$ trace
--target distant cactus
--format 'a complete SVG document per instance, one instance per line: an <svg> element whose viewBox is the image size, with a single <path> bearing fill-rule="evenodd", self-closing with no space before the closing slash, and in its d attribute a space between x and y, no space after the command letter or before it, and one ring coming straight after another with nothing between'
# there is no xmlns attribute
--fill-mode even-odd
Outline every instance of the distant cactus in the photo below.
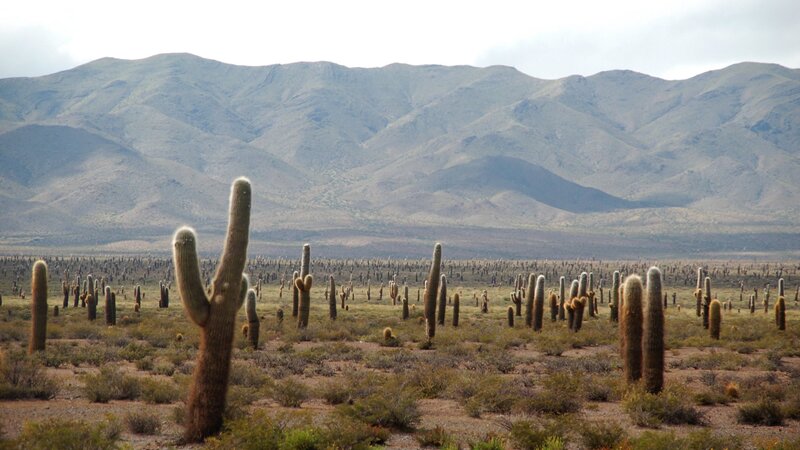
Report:
<svg viewBox="0 0 800 450"><path fill-rule="evenodd" d="M704 328L709 329L709 311L711 299L711 284L710 277L706 277L704 281L705 290L705 294L703 297L702 310L703 320L703 324Z"/></svg>
<svg viewBox="0 0 800 450"><path fill-rule="evenodd" d="M625 379L629 383L634 383L642 377L642 337L643 333L642 286L641 278L635 274L626 278L623 290L624 297L623 302L622 316L620 322L623 329L623 339L622 343Z"/></svg>
<svg viewBox="0 0 800 450"><path fill-rule="evenodd" d="M536 279L534 292L533 313L533 327L534 331L539 331L542 329L544 308L544 283L545 279L544 275L539 275ZM533 289L529 283L529 290Z"/></svg>
<svg viewBox="0 0 800 450"><path fill-rule="evenodd" d="M246 295L246 305L245 305L247 321L248 331L246 335L249 344L254 350L258 350L259 341L260 323L256 308L256 293L254 289L249 289Z"/></svg>
<svg viewBox="0 0 800 450"><path fill-rule="evenodd" d="M515 313L514 308L513 306L508 306L507 311L507 326L513 328L514 326L514 317Z"/></svg>
<svg viewBox="0 0 800 450"><path fill-rule="evenodd" d="M441 276L438 299L437 320L437 325L444 326L445 322L445 316L447 300L447 281L446 277L443 273Z"/></svg>
<svg viewBox="0 0 800 450"><path fill-rule="evenodd" d="M31 331L29 341L28 353L31 354L38 351L44 351L46 343L46 333L48 309L47 302L47 266L44 261L39 260L34 263L32 271L31 294Z"/></svg>
<svg viewBox="0 0 800 450"><path fill-rule="evenodd" d="M709 328L710 336L714 339L719 339L720 335L721 323L722 319L721 306L720 302L716 299L711 301L709 308Z"/></svg>
<svg viewBox="0 0 800 450"><path fill-rule="evenodd" d="M62 289L63 299L62 308L64 309L68 308L69 303L70 289L70 288L66 281L62 281Z"/></svg>
<svg viewBox="0 0 800 450"><path fill-rule="evenodd" d="M618 322L619 318L619 301L620 297L619 293L620 285L620 275L619 271L614 271L612 278L612 284L610 304L610 320L613 322Z"/></svg>
<svg viewBox="0 0 800 450"><path fill-rule="evenodd" d="M782 278L781 277L778 281L778 296L780 297L784 297L785 294L784 289L784 279Z"/></svg>
<svg viewBox="0 0 800 450"><path fill-rule="evenodd" d="M565 310L564 308L566 300L565 295L566 297L566 289L565 282L566 280L564 276L559 277L559 294L558 317L559 320L565 320Z"/></svg>
<svg viewBox="0 0 800 450"><path fill-rule="evenodd" d="M113 314L112 299L112 291L110 286L105 286L105 296L104 313L105 321L106 325L113 325L112 314Z"/></svg>
<svg viewBox="0 0 800 450"><path fill-rule="evenodd" d="M775 304L776 324L779 330L785 330L786 323L785 312L786 307L785 306L785 299L783 296L779 296Z"/></svg>
<svg viewBox="0 0 800 450"><path fill-rule="evenodd" d="M457 292L453 298L453 318L452 323L454 327L458 327L459 323L460 300L460 296Z"/></svg>
<svg viewBox="0 0 800 450"><path fill-rule="evenodd" d="M234 181L231 191L229 221L225 245L216 274L210 288L210 296L207 296L202 282L196 247L196 236L192 229L184 227L177 231L173 240L173 255L177 288L187 316L201 328L199 349L192 382L188 393L184 438L188 442L199 442L221 429L225 407L233 339L237 313L244 301L248 290L248 281L243 273L247 257L251 200L251 188L248 180L241 178Z"/></svg>
<svg viewBox="0 0 800 450"><path fill-rule="evenodd" d="M299 292L299 307L298 328L303 329L307 328L309 320L310 308L310 292L313 282L313 278L310 274L310 244L304 244L303 249L301 263L301 269L299 277L295 281L295 285Z"/></svg>
<svg viewBox="0 0 800 450"><path fill-rule="evenodd" d="M332 274L329 279L328 297L329 303L329 318L332 320L336 320L337 316L337 298L335 280Z"/></svg>
<svg viewBox="0 0 800 450"><path fill-rule="evenodd" d="M654 394L659 392L663 389L664 379L664 313L661 301L662 281L661 271L656 267L651 267L647 274L646 297L646 308L644 312L643 337L642 343L643 355L643 363L642 374L646 390Z"/></svg>
<svg viewBox="0 0 800 450"><path fill-rule="evenodd" d="M436 316L436 303L438 291L440 275L441 259L442 248L440 243L436 243L434 249L430 271L427 281L424 302L424 314L426 322L426 335L429 342L435 336Z"/></svg>

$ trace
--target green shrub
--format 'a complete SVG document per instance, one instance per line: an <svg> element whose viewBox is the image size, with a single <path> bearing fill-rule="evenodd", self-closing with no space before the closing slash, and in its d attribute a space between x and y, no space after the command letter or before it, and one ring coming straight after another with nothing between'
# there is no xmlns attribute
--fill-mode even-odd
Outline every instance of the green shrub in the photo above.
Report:
<svg viewBox="0 0 800 450"><path fill-rule="evenodd" d="M154 414L141 411L135 411L129 413L124 417L124 421L128 429L131 433L142 435L155 435L159 433L161 429L161 423L159 417Z"/></svg>
<svg viewBox="0 0 800 450"><path fill-rule="evenodd" d="M181 395L180 391L176 385L171 381L167 380L161 380L145 379L141 381L141 397L146 403L161 404L169 404L179 399Z"/></svg>
<svg viewBox="0 0 800 450"><path fill-rule="evenodd" d="M322 449L322 435L316 430L312 428L299 428L285 431L280 447L281 450L311 450Z"/></svg>
<svg viewBox="0 0 800 450"><path fill-rule="evenodd" d="M346 384L340 381L330 381L323 384L318 390L318 395L330 405L338 405L346 402L351 398L351 394L350 390Z"/></svg>
<svg viewBox="0 0 800 450"><path fill-rule="evenodd" d="M469 445L471 450L505 450L505 445L503 440L497 437L487 437L486 439L479 441L473 442Z"/></svg>
<svg viewBox="0 0 800 450"><path fill-rule="evenodd" d="M403 430L412 429L419 423L421 416L417 404L417 394L408 388L386 386L386 392L379 392L362 399L356 400L353 405L340 405L338 411L346 416L360 420L368 424L376 426L397 428Z"/></svg>
<svg viewBox="0 0 800 450"><path fill-rule="evenodd" d="M114 366L109 365L101 368L97 374L87 374L83 376L84 385L83 392L87 399L91 402L106 403L110 400L137 399L141 393L141 381L136 377L124 375Z"/></svg>
<svg viewBox="0 0 800 450"><path fill-rule="evenodd" d="M110 419L99 423L95 421L90 423L82 421L65 420L56 418L40 422L26 422L21 433L11 444L11 448L30 450L48 450L52 449L69 450L107 450L119 448L116 442L119 438L120 431L117 424Z"/></svg>
<svg viewBox="0 0 800 450"><path fill-rule="evenodd" d="M453 437L443 428L437 425L435 428L426 430L420 430L415 436L418 443L423 447L433 447L440 448L455 445Z"/></svg>
<svg viewBox="0 0 800 450"><path fill-rule="evenodd" d="M271 397L282 406L287 407L300 407L303 402L308 399L307 388L302 382L297 381L293 378L287 378L276 382L271 391Z"/></svg>
<svg viewBox="0 0 800 450"><path fill-rule="evenodd" d="M565 373L558 373L549 376L543 380L543 389L534 391L520 398L516 403L516 407L523 412L528 413L537 413L555 415L560 415L578 412L582 407L581 384L579 378Z"/></svg>
<svg viewBox="0 0 800 450"><path fill-rule="evenodd" d="M737 411L737 421L740 423L754 425L779 426L783 424L784 417L779 404L765 399L758 402L741 405Z"/></svg>
<svg viewBox="0 0 800 450"><path fill-rule="evenodd" d="M686 393L674 388L668 388L658 394L649 394L639 386L628 391L623 400L623 407L635 424L639 426L650 427L657 427L663 423L676 425L680 424L699 425L703 423L702 415L691 403Z"/></svg>
<svg viewBox="0 0 800 450"><path fill-rule="evenodd" d="M58 392L59 386L56 380L45 373L43 362L39 357L27 355L21 351L0 354L0 399L7 400L28 398L45 399L43 400L54 398Z"/></svg>
<svg viewBox="0 0 800 450"><path fill-rule="evenodd" d="M513 423L510 427L510 438L515 447L524 450L535 450L544 448L549 445L555 445L555 442L559 442L563 449L564 444L562 431L556 422L549 423L544 426L527 420L523 420Z"/></svg>
<svg viewBox="0 0 800 450"><path fill-rule="evenodd" d="M622 443L626 437L626 433L623 428L616 424L589 423L579 428L579 433L583 444L585 448L594 450L597 449L610 449L615 448Z"/></svg>

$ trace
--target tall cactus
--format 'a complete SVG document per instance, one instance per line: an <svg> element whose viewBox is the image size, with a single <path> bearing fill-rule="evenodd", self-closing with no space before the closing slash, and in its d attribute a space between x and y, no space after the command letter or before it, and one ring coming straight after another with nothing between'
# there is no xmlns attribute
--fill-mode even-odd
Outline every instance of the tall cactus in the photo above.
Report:
<svg viewBox="0 0 800 450"><path fill-rule="evenodd" d="M66 281L62 281L62 292L63 298L62 309L64 309L68 308L69 302L70 289L69 286Z"/></svg>
<svg viewBox="0 0 800 450"><path fill-rule="evenodd" d="M716 298L710 302L709 309L709 331L711 338L719 340L720 336L721 324L722 317L721 310L721 306L720 302Z"/></svg>
<svg viewBox="0 0 800 450"><path fill-rule="evenodd" d="M610 307L610 320L613 322L618 322L619 314L619 301L620 275L619 271L614 271L612 278L611 302Z"/></svg>
<svg viewBox="0 0 800 450"><path fill-rule="evenodd" d="M703 286L703 270L700 266L697 271L697 277L696 288L694 292L696 303L696 313L697 317L703 317L703 304L702 300L703 298L702 292Z"/></svg>
<svg viewBox="0 0 800 450"><path fill-rule="evenodd" d="M298 328L304 329L308 326L310 310L310 292L313 282L313 278L310 274L310 245L304 243L301 264L301 270L299 276L295 281L295 285L299 292Z"/></svg>
<svg viewBox="0 0 800 450"><path fill-rule="evenodd" d="M47 304L47 266L44 261L39 260L34 263L32 271L31 292L31 331L29 341L28 353L31 354L37 351L44 351L46 343L46 334L48 307Z"/></svg>
<svg viewBox="0 0 800 450"><path fill-rule="evenodd" d="M711 282L710 277L705 277L704 284L705 292L703 296L702 311L703 326L707 329L709 328L709 311L711 300Z"/></svg>
<svg viewBox="0 0 800 450"><path fill-rule="evenodd" d="M248 282L244 273L249 233L250 212L252 196L250 182L245 178L239 178L232 184L230 202L229 221L225 245L210 290L210 297L207 297L201 278L196 247L196 236L191 228L183 227L176 231L173 241L173 254L176 283L186 313L190 320L201 328L199 349L192 382L188 393L184 438L187 442L199 442L220 430L225 408L233 340L237 311L241 308L248 290Z"/></svg>
<svg viewBox="0 0 800 450"><path fill-rule="evenodd" d="M439 286L442 247L440 243L436 243L434 249L431 266L427 280L424 298L424 313L426 321L426 333L429 343L434 336L435 338L436 314L436 303Z"/></svg>
<svg viewBox="0 0 800 450"><path fill-rule="evenodd" d="M247 323L248 321L247 335L248 343L254 350L258 349L259 342L260 322L257 312L256 305L256 293L254 289L249 289L246 296L246 306L245 304Z"/></svg>
<svg viewBox="0 0 800 450"><path fill-rule="evenodd" d="M508 306L507 311L507 323L508 327L513 328L514 326L514 315L515 311L513 306Z"/></svg>
<svg viewBox="0 0 800 450"><path fill-rule="evenodd" d="M437 325L444 326L445 322L445 316L447 300L447 281L446 276L442 273L440 281L440 285L438 298L437 315Z"/></svg>
<svg viewBox="0 0 800 450"><path fill-rule="evenodd" d="M539 275L536 279L535 285L533 311L533 327L534 331L538 331L542 330L544 309L544 283L545 279L544 275ZM529 291L533 288L529 285Z"/></svg>
<svg viewBox="0 0 800 450"><path fill-rule="evenodd" d="M657 267L651 267L647 274L645 319L643 326L643 338L642 342L643 356L643 377L646 390L651 393L658 393L663 389L664 379L664 314L662 300L662 273Z"/></svg>
<svg viewBox="0 0 800 450"><path fill-rule="evenodd" d="M110 287L106 285L104 295L105 296L104 313L105 321L106 325L113 325L112 314L113 314L112 299L112 291Z"/></svg>
<svg viewBox="0 0 800 450"><path fill-rule="evenodd" d="M558 298L554 291L549 293L548 299L551 315L551 321L556 322L558 318L559 309L558 304Z"/></svg>
<svg viewBox="0 0 800 450"><path fill-rule="evenodd" d="M329 301L329 318L332 320L336 320L337 316L337 303L336 288L335 281L333 275L331 275L329 281L328 299Z"/></svg>
<svg viewBox="0 0 800 450"><path fill-rule="evenodd" d="M456 293L453 298L453 316L452 323L454 327L458 327L459 323L460 303L460 294Z"/></svg>
<svg viewBox="0 0 800 450"><path fill-rule="evenodd" d="M589 272L588 277L588 286L587 295L590 317L595 317L596 305L596 301L594 289L594 277L593 272Z"/></svg>
<svg viewBox="0 0 800 450"><path fill-rule="evenodd" d="M629 383L634 383L642 377L642 337L643 331L642 318L643 314L642 307L642 293L643 289L640 276L632 275L626 278L623 290L623 306L620 323L623 330L623 339L622 343L625 379Z"/></svg>
<svg viewBox="0 0 800 450"><path fill-rule="evenodd" d="M779 296L775 304L776 324L779 330L785 330L786 323L785 312L785 299L783 296Z"/></svg>
<svg viewBox="0 0 800 450"><path fill-rule="evenodd" d="M525 292L526 301L525 302L525 327L532 327L533 325L534 292L534 286L536 281L535 274L530 273L528 279L528 288Z"/></svg>

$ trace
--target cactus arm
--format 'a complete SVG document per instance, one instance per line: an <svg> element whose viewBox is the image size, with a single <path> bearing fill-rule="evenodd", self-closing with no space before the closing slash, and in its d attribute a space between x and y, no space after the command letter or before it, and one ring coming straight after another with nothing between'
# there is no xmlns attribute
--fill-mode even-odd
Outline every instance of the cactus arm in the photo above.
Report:
<svg viewBox="0 0 800 450"><path fill-rule="evenodd" d="M203 288L196 249L196 237L194 231L188 227L182 227L176 233L173 240L173 255L175 266L176 282L186 314L194 323L201 327L207 322L210 310L210 304Z"/></svg>
<svg viewBox="0 0 800 450"><path fill-rule="evenodd" d="M231 189L229 217L229 223L227 231L226 240L220 260L220 264L213 283L214 298L230 289L240 289L246 261L247 246L249 239L249 228L252 193L250 183L247 178L242 177L235 180ZM236 298L241 299L240 306L244 298L244 294Z"/></svg>

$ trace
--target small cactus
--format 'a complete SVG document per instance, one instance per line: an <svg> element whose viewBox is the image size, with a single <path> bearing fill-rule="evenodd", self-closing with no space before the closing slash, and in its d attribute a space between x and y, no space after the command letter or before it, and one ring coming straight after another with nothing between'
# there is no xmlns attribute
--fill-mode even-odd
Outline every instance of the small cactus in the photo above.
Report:
<svg viewBox="0 0 800 450"><path fill-rule="evenodd" d="M711 299L711 282L710 277L705 277L704 284L705 289L705 293L703 297L703 302L702 306L703 310L703 324L704 328L709 329L709 311Z"/></svg>
<svg viewBox="0 0 800 450"><path fill-rule="evenodd" d="M779 330L785 330L786 324L785 309L785 299L783 296L779 296L777 302L775 303L776 323Z"/></svg>
<svg viewBox="0 0 800 450"><path fill-rule="evenodd" d="M245 305L248 329L246 335L249 344L254 350L258 349L260 326L260 322L256 308L256 293L254 289L249 289L246 296L246 301Z"/></svg>
<svg viewBox="0 0 800 450"><path fill-rule="evenodd" d="M544 283L545 279L544 275L539 275L536 279L535 285L533 307L533 327L534 331L540 331L543 325L544 303ZM534 289L529 285L528 290Z"/></svg>
<svg viewBox="0 0 800 450"><path fill-rule="evenodd" d="M718 340L720 337L721 323L722 319L721 306L720 302L716 299L711 301L709 308L709 332L711 337Z"/></svg>
<svg viewBox="0 0 800 450"><path fill-rule="evenodd" d="M612 284L610 304L610 320L613 322L618 322L619 316L619 301L620 297L619 293L620 283L620 275L619 271L614 271L612 278Z"/></svg>
<svg viewBox="0 0 800 450"><path fill-rule="evenodd" d="M44 351L46 343L46 333L48 309L47 302L47 266L44 261L39 260L34 263L32 271L31 294L31 332L29 342L28 353L32 354L37 351Z"/></svg>
<svg viewBox="0 0 800 450"><path fill-rule="evenodd" d="M113 314L112 301L112 291L110 286L105 286L105 299L104 312L105 322L107 326L113 325L112 314Z"/></svg>
<svg viewBox="0 0 800 450"><path fill-rule="evenodd" d="M558 297L554 292L550 292L548 297L549 307L550 305L551 321L555 323L558 319L559 310L558 301Z"/></svg>
<svg viewBox="0 0 800 450"><path fill-rule="evenodd" d="M329 318L332 320L336 320L337 316L337 301L335 280L332 274L329 279L328 297L329 303Z"/></svg>
<svg viewBox="0 0 800 450"><path fill-rule="evenodd" d="M447 300L447 281L446 277L443 273L441 276L438 299L437 314L437 325L444 326L445 322L445 316Z"/></svg>
<svg viewBox="0 0 800 450"><path fill-rule="evenodd" d="M298 328L303 329L307 328L309 320L310 308L310 292L313 282L313 278L310 274L310 244L304 244L303 249L301 263L301 269L299 277L294 281L299 293L298 320Z"/></svg>
<svg viewBox="0 0 800 450"><path fill-rule="evenodd" d="M535 285L536 281L535 274L531 273L528 278L528 288L526 291L525 314L525 327L532 327L533 325L534 292L533 286Z"/></svg>
<svg viewBox="0 0 800 450"><path fill-rule="evenodd" d="M514 308L513 306L508 306L507 311L507 321L508 327L513 328L514 326L514 317L515 313Z"/></svg>
<svg viewBox="0 0 800 450"><path fill-rule="evenodd" d="M566 301L566 289L565 282L566 280L564 276L559 277L559 294L558 317L559 320L565 320L565 309L564 309Z"/></svg>

